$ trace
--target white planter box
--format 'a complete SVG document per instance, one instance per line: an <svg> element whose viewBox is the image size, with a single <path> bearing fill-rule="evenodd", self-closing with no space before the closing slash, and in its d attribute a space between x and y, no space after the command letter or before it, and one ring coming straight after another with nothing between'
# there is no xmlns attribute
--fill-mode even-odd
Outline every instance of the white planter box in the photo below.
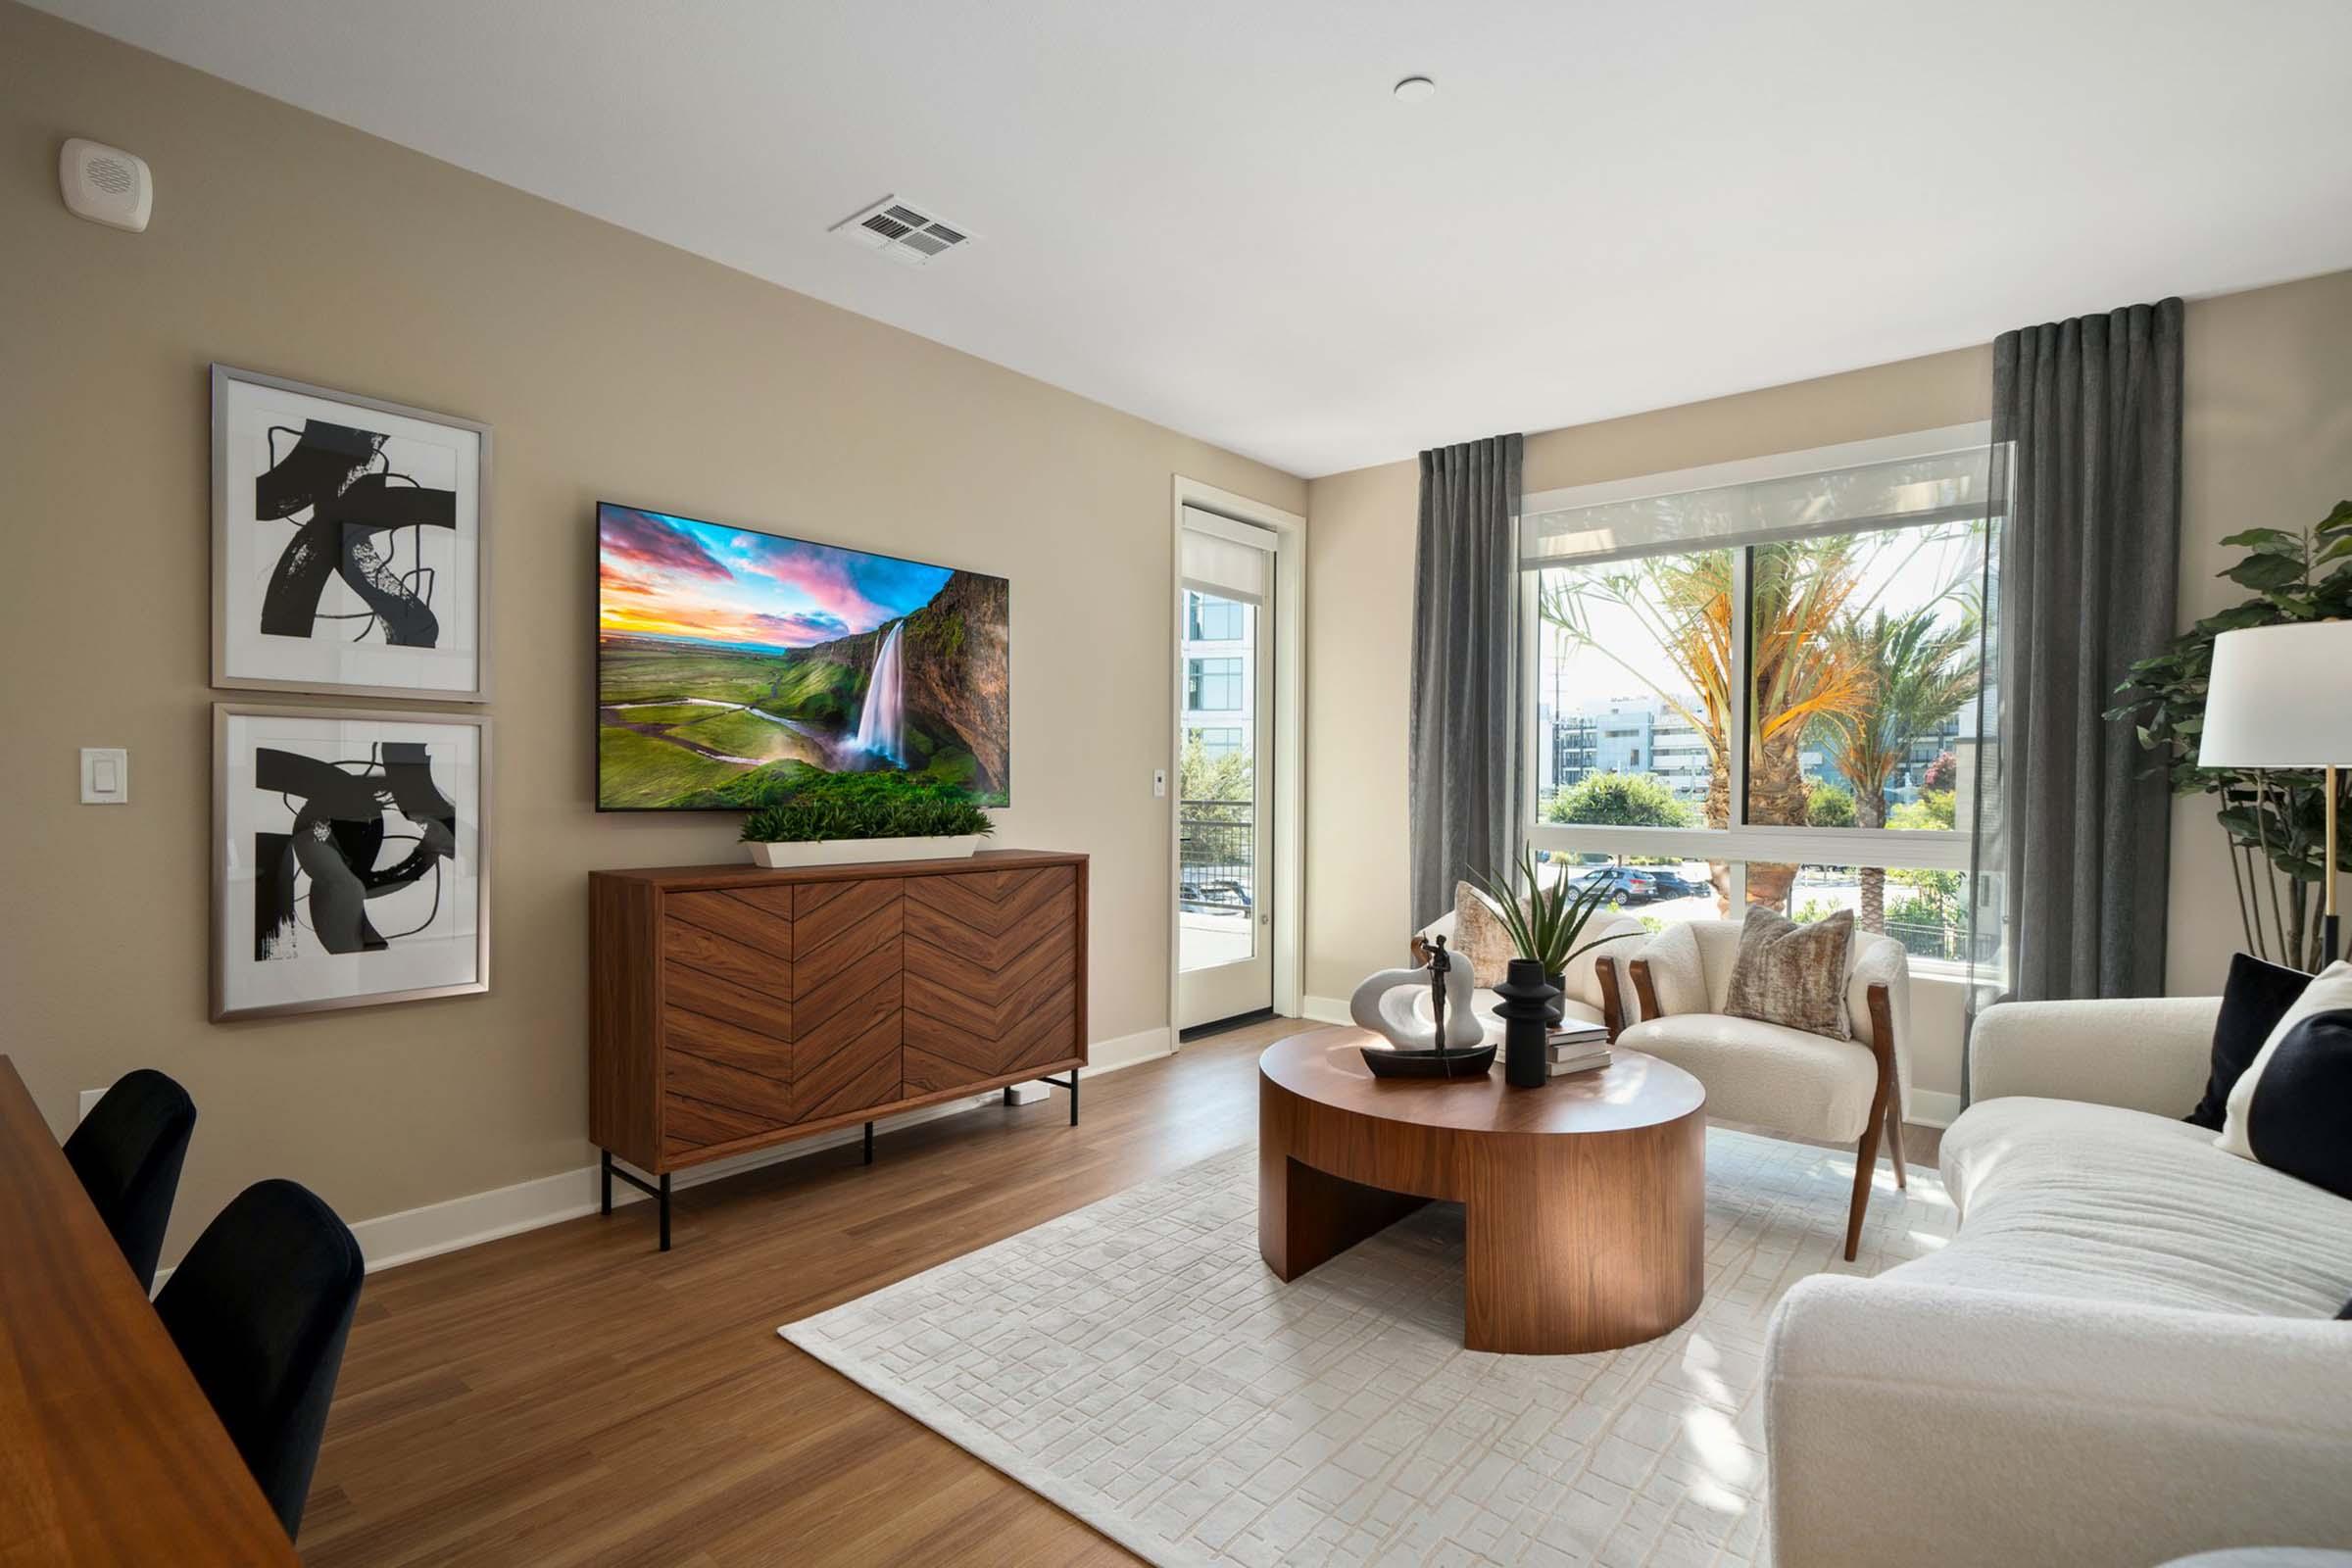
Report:
<svg viewBox="0 0 2352 1568"><path fill-rule="evenodd" d="M753 843L748 846L755 863L773 869L877 861L970 858L982 843L981 834L771 843Z"/></svg>

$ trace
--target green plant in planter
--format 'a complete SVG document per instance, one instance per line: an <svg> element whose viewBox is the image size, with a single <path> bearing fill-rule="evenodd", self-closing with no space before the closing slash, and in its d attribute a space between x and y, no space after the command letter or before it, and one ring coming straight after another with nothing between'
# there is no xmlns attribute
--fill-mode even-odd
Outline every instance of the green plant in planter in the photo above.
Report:
<svg viewBox="0 0 2352 1568"><path fill-rule="evenodd" d="M2324 872L2325 776L2316 771L2201 769L2196 764L2215 640L2225 630L2352 617L2352 500L2346 500L2307 530L2256 528L2230 535L2222 542L2249 553L2221 575L2251 591L2255 597L2197 622L2159 655L2133 665L2108 719L2133 722L2140 745L2157 757L2177 797L2217 796L2220 822L2227 839L2248 951L2274 961L2313 970L2322 965L2318 888ZM2339 846L2339 864L2352 867L2352 841Z"/></svg>
<svg viewBox="0 0 2352 1568"><path fill-rule="evenodd" d="M1538 864L1533 849L1523 849L1517 867L1520 882L1529 890L1523 902L1494 877L1473 874L1473 880L1499 907L1501 920L1520 957L1537 959L1546 977L1556 981L1571 960L1592 949L1632 936L1630 932L1579 945L1579 940L1594 915L1611 906L1612 895L1604 885L1596 884L1572 891L1565 873L1545 887L1538 876Z"/></svg>
<svg viewBox="0 0 2352 1568"><path fill-rule="evenodd" d="M743 842L773 843L933 836L990 835L995 825L967 792L951 784L900 772L825 773L810 769L787 798L750 812L740 835Z"/></svg>

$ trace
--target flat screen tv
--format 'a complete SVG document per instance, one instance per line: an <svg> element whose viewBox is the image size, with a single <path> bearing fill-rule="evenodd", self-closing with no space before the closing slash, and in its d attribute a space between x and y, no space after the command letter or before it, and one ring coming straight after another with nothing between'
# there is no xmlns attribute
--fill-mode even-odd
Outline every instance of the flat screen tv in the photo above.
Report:
<svg viewBox="0 0 2352 1568"><path fill-rule="evenodd" d="M952 783L992 807L1009 804L1008 583L999 577L607 503L599 506L598 808L610 810L746 810L810 788L921 789ZM837 778L843 774L880 775L856 786Z"/></svg>

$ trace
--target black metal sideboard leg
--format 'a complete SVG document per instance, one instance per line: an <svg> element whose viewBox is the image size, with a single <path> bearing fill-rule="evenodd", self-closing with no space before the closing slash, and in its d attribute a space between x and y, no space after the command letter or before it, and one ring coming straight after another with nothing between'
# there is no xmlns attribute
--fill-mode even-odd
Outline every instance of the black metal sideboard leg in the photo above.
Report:
<svg viewBox="0 0 2352 1568"><path fill-rule="evenodd" d="M1069 1095L1069 1124L1074 1127L1078 1124L1079 1107L1078 1099L1079 1068L1073 1067L1066 1078L1044 1077L1036 1081L1063 1089Z"/></svg>
<svg viewBox="0 0 2352 1568"><path fill-rule="evenodd" d="M863 1126L862 1163L869 1166L874 1162L874 1123L868 1120Z"/></svg>
<svg viewBox="0 0 2352 1568"><path fill-rule="evenodd" d="M659 1201L660 1250L670 1250L671 1178L669 1173L661 1174L658 1185L648 1181L629 1169L615 1165L610 1150L603 1152L601 1163L602 1189L602 1211L609 1215L612 1211L612 1184L614 1177Z"/></svg>

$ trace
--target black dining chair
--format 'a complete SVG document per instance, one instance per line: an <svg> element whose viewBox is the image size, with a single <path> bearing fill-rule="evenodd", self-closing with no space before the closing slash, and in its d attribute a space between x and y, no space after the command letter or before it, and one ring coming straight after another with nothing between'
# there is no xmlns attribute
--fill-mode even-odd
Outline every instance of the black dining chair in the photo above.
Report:
<svg viewBox="0 0 2352 1568"><path fill-rule="evenodd" d="M62 1151L145 1292L151 1289L196 1114L192 1101L176 1082L159 1071L138 1068L116 1082L65 1142Z"/></svg>
<svg viewBox="0 0 2352 1568"><path fill-rule="evenodd" d="M247 1188L208 1225L156 1298L158 1314L291 1539L300 1525L364 1272L362 1253L350 1230L321 1200L291 1180L266 1180Z"/></svg>

